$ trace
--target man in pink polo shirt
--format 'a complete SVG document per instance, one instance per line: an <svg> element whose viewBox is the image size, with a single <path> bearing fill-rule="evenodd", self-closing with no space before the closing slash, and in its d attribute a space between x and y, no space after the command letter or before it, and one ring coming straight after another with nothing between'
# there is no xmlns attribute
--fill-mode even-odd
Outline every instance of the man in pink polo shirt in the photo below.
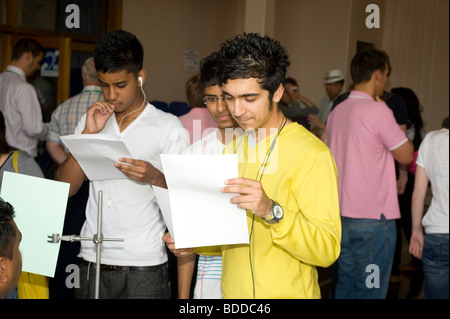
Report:
<svg viewBox="0 0 450 319"><path fill-rule="evenodd" d="M348 99L337 106L329 115L327 124L328 134L328 143L336 162L339 176L338 183L342 228L341 254L335 265L334 298L364 298L377 299L386 297L395 249L396 233L395 219L401 218L398 202L394 159L402 164L409 164L413 159L413 145L396 122L392 112L380 98L383 92L390 70L389 58L385 52L377 50L371 50L357 53L351 64L351 75L355 86Z"/></svg>

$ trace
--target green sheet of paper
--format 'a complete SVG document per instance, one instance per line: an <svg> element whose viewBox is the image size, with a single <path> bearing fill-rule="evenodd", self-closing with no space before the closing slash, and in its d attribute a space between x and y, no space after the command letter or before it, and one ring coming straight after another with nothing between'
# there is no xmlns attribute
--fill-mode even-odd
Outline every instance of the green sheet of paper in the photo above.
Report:
<svg viewBox="0 0 450 319"><path fill-rule="evenodd" d="M14 207L16 217L14 219L22 235L22 240L19 246L22 256L23 263L22 271L38 274L50 277L54 277L55 270L59 251L60 243L48 243L46 237L55 233L62 235L69 190L69 184L41 178L8 172L4 172L0 196Z"/></svg>

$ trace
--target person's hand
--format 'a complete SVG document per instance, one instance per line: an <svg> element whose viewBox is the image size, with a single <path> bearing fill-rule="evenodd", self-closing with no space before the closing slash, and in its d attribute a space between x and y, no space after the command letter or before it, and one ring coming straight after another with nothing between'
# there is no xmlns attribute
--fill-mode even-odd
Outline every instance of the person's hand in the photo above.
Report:
<svg viewBox="0 0 450 319"><path fill-rule="evenodd" d="M145 183L153 185L157 183L154 181L161 177L162 173L151 164L145 161L128 158L119 158L119 163L115 163L115 167L119 169L123 174L137 182L141 183Z"/></svg>
<svg viewBox="0 0 450 319"><path fill-rule="evenodd" d="M325 125L321 120L316 114L308 114L307 116L307 120L309 124L322 129Z"/></svg>
<svg viewBox="0 0 450 319"><path fill-rule="evenodd" d="M423 231L413 231L411 236L409 248L409 252L415 257L419 259L422 257L423 246L424 242L424 238Z"/></svg>
<svg viewBox="0 0 450 319"><path fill-rule="evenodd" d="M86 121L85 127L82 133L85 134L94 134L99 132L105 127L106 123L109 118L114 112L114 106L108 102L102 101L97 101L92 105L88 108L87 112Z"/></svg>
<svg viewBox="0 0 450 319"><path fill-rule="evenodd" d="M193 248L187 248L179 249L175 249L175 242L174 238L172 238L169 232L166 232L162 238L163 242L165 242L167 247L176 257L180 257L185 256L189 254L193 253Z"/></svg>
<svg viewBox="0 0 450 319"><path fill-rule="evenodd" d="M234 178L226 181L225 182L226 185L232 185L228 186L222 187L221 192L226 193L230 193L239 194L239 196L234 197L231 199L231 203L236 204L240 208L245 209L251 211L255 215L262 218L267 218L270 213L270 209L273 204L273 202L265 193L261 183L257 181L246 178Z"/></svg>
<svg viewBox="0 0 450 319"><path fill-rule="evenodd" d="M403 195L405 191L408 180L408 172L404 169L400 168L399 171L399 176L397 182L397 191L398 195Z"/></svg>

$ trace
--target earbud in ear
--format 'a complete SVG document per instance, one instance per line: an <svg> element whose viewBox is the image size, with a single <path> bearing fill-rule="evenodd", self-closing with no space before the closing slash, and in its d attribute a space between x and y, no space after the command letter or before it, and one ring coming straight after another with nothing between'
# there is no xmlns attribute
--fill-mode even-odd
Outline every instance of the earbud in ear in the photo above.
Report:
<svg viewBox="0 0 450 319"><path fill-rule="evenodd" d="M139 86L142 86L143 82L142 77L140 77L138 78Z"/></svg>

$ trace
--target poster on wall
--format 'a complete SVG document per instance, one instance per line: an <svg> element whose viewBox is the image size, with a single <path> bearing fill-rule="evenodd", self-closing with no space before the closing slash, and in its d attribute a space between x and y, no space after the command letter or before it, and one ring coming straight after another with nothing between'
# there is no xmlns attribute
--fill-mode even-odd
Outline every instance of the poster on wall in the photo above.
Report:
<svg viewBox="0 0 450 319"><path fill-rule="evenodd" d="M199 71L199 51L196 50L186 49L184 51L184 60L183 69L187 71Z"/></svg>
<svg viewBox="0 0 450 319"><path fill-rule="evenodd" d="M53 49L47 49L44 54L43 60L41 66L41 76L44 77L58 77L59 73L59 50Z"/></svg>

